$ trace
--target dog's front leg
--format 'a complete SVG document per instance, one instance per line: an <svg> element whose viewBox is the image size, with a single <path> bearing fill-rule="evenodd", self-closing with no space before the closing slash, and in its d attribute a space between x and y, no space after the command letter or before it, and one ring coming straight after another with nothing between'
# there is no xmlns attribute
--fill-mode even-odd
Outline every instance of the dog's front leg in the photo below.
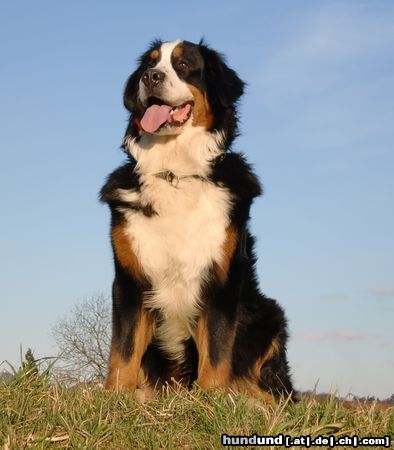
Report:
<svg viewBox="0 0 394 450"><path fill-rule="evenodd" d="M141 367L141 360L152 338L154 331L154 318L151 312L144 308L142 302L142 293L135 286L131 279L117 275L114 282L113 291L113 326L111 347L109 365L109 371L106 383L106 388L117 391L122 390L135 390L137 386L138 378Z"/></svg>
<svg viewBox="0 0 394 450"><path fill-rule="evenodd" d="M198 373L197 382L202 388L221 387L230 387L232 375L232 355L236 333L236 322L239 296L240 276L243 271L239 261L239 257L234 258L239 240L239 232L231 225L226 231L226 238L223 245L223 257L220 264L214 264L210 283L203 294L204 309L198 320L195 337L195 341L198 353Z"/></svg>
<svg viewBox="0 0 394 450"><path fill-rule="evenodd" d="M229 387L231 380L232 351L235 337L235 322L232 317L224 312L219 304L209 304L198 320L195 340L198 353L198 375L197 382L202 388Z"/></svg>

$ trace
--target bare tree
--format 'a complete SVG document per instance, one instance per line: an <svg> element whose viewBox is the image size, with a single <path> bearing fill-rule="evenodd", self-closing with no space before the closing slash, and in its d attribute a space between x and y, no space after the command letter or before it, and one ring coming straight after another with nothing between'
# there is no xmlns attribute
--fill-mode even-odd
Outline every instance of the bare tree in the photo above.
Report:
<svg viewBox="0 0 394 450"><path fill-rule="evenodd" d="M69 315L60 319L52 328L52 335L57 345L59 352L59 357L55 367L55 375L67 382L100 382L104 380L106 374L110 341L110 334L111 311L109 298L103 294L95 294L72 307Z"/></svg>

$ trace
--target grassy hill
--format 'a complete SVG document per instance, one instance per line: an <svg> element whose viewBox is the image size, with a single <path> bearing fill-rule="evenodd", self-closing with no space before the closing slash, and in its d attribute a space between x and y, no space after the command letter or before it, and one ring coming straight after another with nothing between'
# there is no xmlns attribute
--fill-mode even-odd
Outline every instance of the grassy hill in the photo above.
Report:
<svg viewBox="0 0 394 450"><path fill-rule="evenodd" d="M136 401L132 395L109 393L96 386L83 385L70 389L51 381L50 377L24 371L20 373L11 381L0 384L0 449L4 450L32 448L37 449L58 449L62 448L85 449L221 449L221 434L275 436L282 434L294 437L310 435L314 437L319 435L332 436L336 439L347 435L370 436L389 436L394 439L394 407L373 402L363 403L341 401L332 396L322 398L312 395L305 396L299 403L292 404L286 398L270 406L234 394L205 392L195 387L191 392L178 387L157 395L152 401L142 404ZM339 446L335 448L351 448L348 446Z"/></svg>

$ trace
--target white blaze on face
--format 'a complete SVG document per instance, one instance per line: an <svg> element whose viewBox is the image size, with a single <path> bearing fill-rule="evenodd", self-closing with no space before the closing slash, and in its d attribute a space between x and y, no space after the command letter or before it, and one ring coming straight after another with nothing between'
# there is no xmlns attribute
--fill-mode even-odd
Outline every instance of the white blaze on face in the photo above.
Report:
<svg viewBox="0 0 394 450"><path fill-rule="evenodd" d="M160 93L160 98L167 104L173 106L178 106L183 104L188 101L193 101L193 96L185 82L179 78L172 65L171 58L173 50L183 41L179 40L172 42L163 43L160 50L161 58L154 68L161 71L166 75ZM145 105L147 104L149 93L141 79L139 85L139 94L141 103Z"/></svg>

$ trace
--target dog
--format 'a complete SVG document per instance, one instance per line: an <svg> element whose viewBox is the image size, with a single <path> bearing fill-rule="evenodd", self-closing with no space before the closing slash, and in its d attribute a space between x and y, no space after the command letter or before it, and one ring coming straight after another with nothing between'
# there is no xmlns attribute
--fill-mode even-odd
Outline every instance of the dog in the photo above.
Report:
<svg viewBox="0 0 394 450"><path fill-rule="evenodd" d="M124 93L124 105L130 114L123 145L129 160L109 176L101 191L101 200L109 205L111 213L111 240L114 257L115 277L113 284L113 312L112 339L106 388L116 390L152 389L175 381L189 387L196 381L202 389L223 388L269 401L272 395L291 394L293 390L286 354L287 326L283 311L276 301L260 293L255 271L254 241L248 229L249 212L252 202L262 191L259 181L244 157L230 148L238 133L237 104L244 91L244 83L219 54L202 41L198 44L178 40L174 42L154 41L140 59L137 68L127 81Z"/></svg>

